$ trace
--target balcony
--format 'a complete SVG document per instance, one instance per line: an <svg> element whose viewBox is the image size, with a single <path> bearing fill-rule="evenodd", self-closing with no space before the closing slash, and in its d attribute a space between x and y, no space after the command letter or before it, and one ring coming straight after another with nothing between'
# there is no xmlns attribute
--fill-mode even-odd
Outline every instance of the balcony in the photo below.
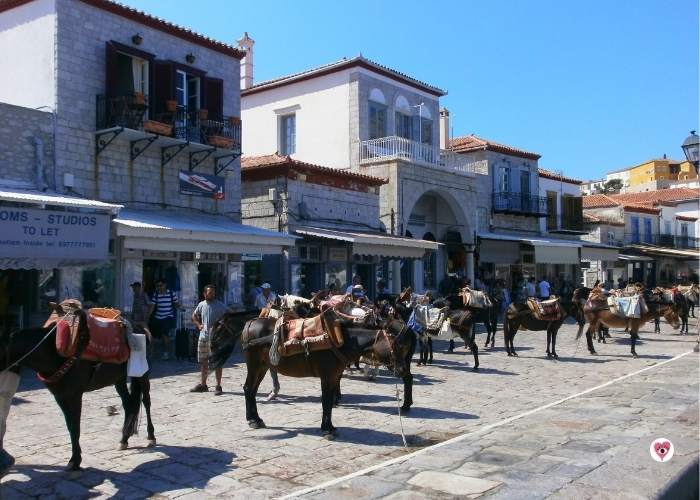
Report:
<svg viewBox="0 0 700 500"><path fill-rule="evenodd" d="M628 245L646 245L687 250L696 250L700 249L700 238L662 234L629 233L625 233L624 238L624 243Z"/></svg>
<svg viewBox="0 0 700 500"><path fill-rule="evenodd" d="M498 192L492 194L492 211L495 213L530 216L543 217L547 216L547 198L525 194L518 192Z"/></svg>
<svg viewBox="0 0 700 500"><path fill-rule="evenodd" d="M184 106L177 106L176 101L166 101L166 109L157 111L148 103L148 97L141 94L135 94L131 96L109 97L98 95L96 99L96 155L100 153L117 137L121 135L131 142L131 156L133 160L153 144L160 145L162 150L162 164L166 163L181 151L187 149L190 154L190 171L211 155L216 162L219 171L219 160L226 159L229 163L241 154L241 118L224 116L210 117L208 111L203 109L189 109Z"/></svg>
<svg viewBox="0 0 700 500"><path fill-rule="evenodd" d="M580 214L566 214L553 217L551 213L547 215L547 231L551 233L572 234L585 234L588 232L584 230L583 223L583 216L581 212Z"/></svg>
<svg viewBox="0 0 700 500"><path fill-rule="evenodd" d="M366 164L395 160L402 160L411 162L453 173L471 176L475 174L487 175L488 169L485 161L471 161L466 157L447 150L439 150L432 145L424 144L408 139L396 136L390 136L359 142L359 164Z"/></svg>

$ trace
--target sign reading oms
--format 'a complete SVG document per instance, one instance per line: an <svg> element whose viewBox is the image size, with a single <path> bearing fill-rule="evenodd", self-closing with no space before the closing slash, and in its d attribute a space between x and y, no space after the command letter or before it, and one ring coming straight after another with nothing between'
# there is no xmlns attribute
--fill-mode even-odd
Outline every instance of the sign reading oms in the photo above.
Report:
<svg viewBox="0 0 700 500"><path fill-rule="evenodd" d="M110 220L109 215L99 214L92 214L6 207L0 207L0 257L16 258L20 257L62 259L105 259L108 254L109 226Z"/></svg>

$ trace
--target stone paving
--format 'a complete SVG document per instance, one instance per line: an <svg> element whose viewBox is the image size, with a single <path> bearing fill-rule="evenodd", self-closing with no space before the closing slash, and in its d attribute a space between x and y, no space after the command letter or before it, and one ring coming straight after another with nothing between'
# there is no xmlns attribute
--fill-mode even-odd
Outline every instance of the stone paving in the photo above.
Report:
<svg viewBox="0 0 700 500"><path fill-rule="evenodd" d="M6 447L18 459L15 469L0 482L0 498L63 498L106 497L133 498L203 498L219 496L252 499L278 497L298 492L312 498L437 498L450 496L516 498L649 498L698 453L698 354L692 353L556 405L513 419L533 410L690 351L696 343L693 336L681 336L662 323L662 334L652 334L652 324L641 332L640 359L631 359L627 335L616 331L606 345L597 344L599 356L588 356L584 339L576 342L574 325L565 325L559 333L558 361L546 360L544 332L519 332L515 339L520 358L508 358L502 347L480 350L481 371L471 372L472 356L460 346L453 355L445 353L446 344L437 341L434 365L415 368L414 409L400 421L396 413L395 380L383 371L375 382L354 374L343 379L344 400L332 418L341 433L334 442L320 437L320 386L317 380L280 377L284 395L274 402L263 401L271 385L269 377L262 383L258 410L269 428L255 431L246 426L241 385L246 375L238 353L224 372L224 396L188 393L197 380L194 363L169 361L155 364L152 382L153 417L159 445L146 449L144 422L127 451L117 451L122 415L107 416L106 406L120 404L115 391L106 389L84 396L82 438L84 472L62 473L70 455L69 438L57 405L31 374L26 373L8 420ZM663 464L652 461L647 448L656 437L667 437L675 444L675 457ZM374 470L310 491L305 490L374 466ZM422 448L453 438L460 439L435 448ZM402 447L401 422L410 447ZM377 466L394 458L396 463Z"/></svg>

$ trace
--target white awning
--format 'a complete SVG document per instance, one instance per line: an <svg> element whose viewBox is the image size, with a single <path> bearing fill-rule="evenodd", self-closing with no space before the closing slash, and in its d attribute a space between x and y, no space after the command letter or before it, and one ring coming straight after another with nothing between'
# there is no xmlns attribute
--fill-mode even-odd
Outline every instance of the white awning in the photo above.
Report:
<svg viewBox="0 0 700 500"><path fill-rule="evenodd" d="M594 261L617 261L619 254L619 249L602 247L595 247L584 245L581 250L581 258L585 260Z"/></svg>
<svg viewBox="0 0 700 500"><path fill-rule="evenodd" d="M479 233L478 237L484 240L509 241L524 243L533 246L535 250L535 263L570 264L576 264L580 263L579 249L582 245L581 241L551 239L547 239L525 236L488 233ZM482 256L484 252L480 250L480 259L484 260Z"/></svg>
<svg viewBox="0 0 700 500"><path fill-rule="evenodd" d="M297 234L319 238L347 242L352 244L352 254L404 258L422 258L427 250L438 250L441 244L437 242L392 236L378 233L362 233L348 232L311 227L302 227L295 230Z"/></svg>
<svg viewBox="0 0 700 500"><path fill-rule="evenodd" d="M624 261L628 261L632 262L639 261L649 262L654 260L653 258L649 257L642 256L636 255L627 255L619 254L618 256L618 260Z"/></svg>
<svg viewBox="0 0 700 500"><path fill-rule="evenodd" d="M700 251L697 250L685 249L665 248L640 245L635 245L632 247L648 255L653 255L665 257L676 258L684 260L700 259Z"/></svg>
<svg viewBox="0 0 700 500"><path fill-rule="evenodd" d="M80 208L108 211L115 214L119 212L123 205L107 203L96 200L87 199L70 196L66 196L54 193L28 190L14 190L0 189L0 201L40 205Z"/></svg>
<svg viewBox="0 0 700 500"><path fill-rule="evenodd" d="M237 223L223 216L181 211L137 211L126 209L121 211L119 217L113 220L117 236L124 237L124 248L161 251L205 252L218 253L242 253L281 254L284 246L292 246L297 238L289 235Z"/></svg>

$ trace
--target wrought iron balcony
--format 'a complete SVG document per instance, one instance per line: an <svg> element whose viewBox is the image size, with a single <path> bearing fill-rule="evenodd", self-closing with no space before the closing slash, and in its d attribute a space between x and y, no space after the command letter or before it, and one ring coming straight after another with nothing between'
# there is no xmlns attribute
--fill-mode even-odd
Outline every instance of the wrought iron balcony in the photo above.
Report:
<svg viewBox="0 0 700 500"><path fill-rule="evenodd" d="M154 110L155 106L149 106L148 97L141 94L135 94L130 96L110 97L98 94L96 102L96 127L98 131L118 127L150 133L165 137L170 137L186 141L241 152L241 118L224 116L211 116L206 109L189 109L184 106L179 106L173 101L166 101L166 109Z"/></svg>
<svg viewBox="0 0 700 500"><path fill-rule="evenodd" d="M624 243L630 245L646 245L657 246L667 248L683 249L688 250L696 250L700 249L700 238L686 236L682 236L663 234L652 234L640 232L641 233L625 233L624 239Z"/></svg>
<svg viewBox="0 0 700 500"><path fill-rule="evenodd" d="M359 164L365 164L382 161L403 160L464 175L482 174L486 175L488 172L486 162L475 162L466 157L447 150L440 150L431 144L425 144L398 136L388 136L359 142Z"/></svg>
<svg viewBox="0 0 700 500"><path fill-rule="evenodd" d="M535 196L518 192L497 192L492 194L492 212L497 213L542 217L547 216L547 197Z"/></svg>

